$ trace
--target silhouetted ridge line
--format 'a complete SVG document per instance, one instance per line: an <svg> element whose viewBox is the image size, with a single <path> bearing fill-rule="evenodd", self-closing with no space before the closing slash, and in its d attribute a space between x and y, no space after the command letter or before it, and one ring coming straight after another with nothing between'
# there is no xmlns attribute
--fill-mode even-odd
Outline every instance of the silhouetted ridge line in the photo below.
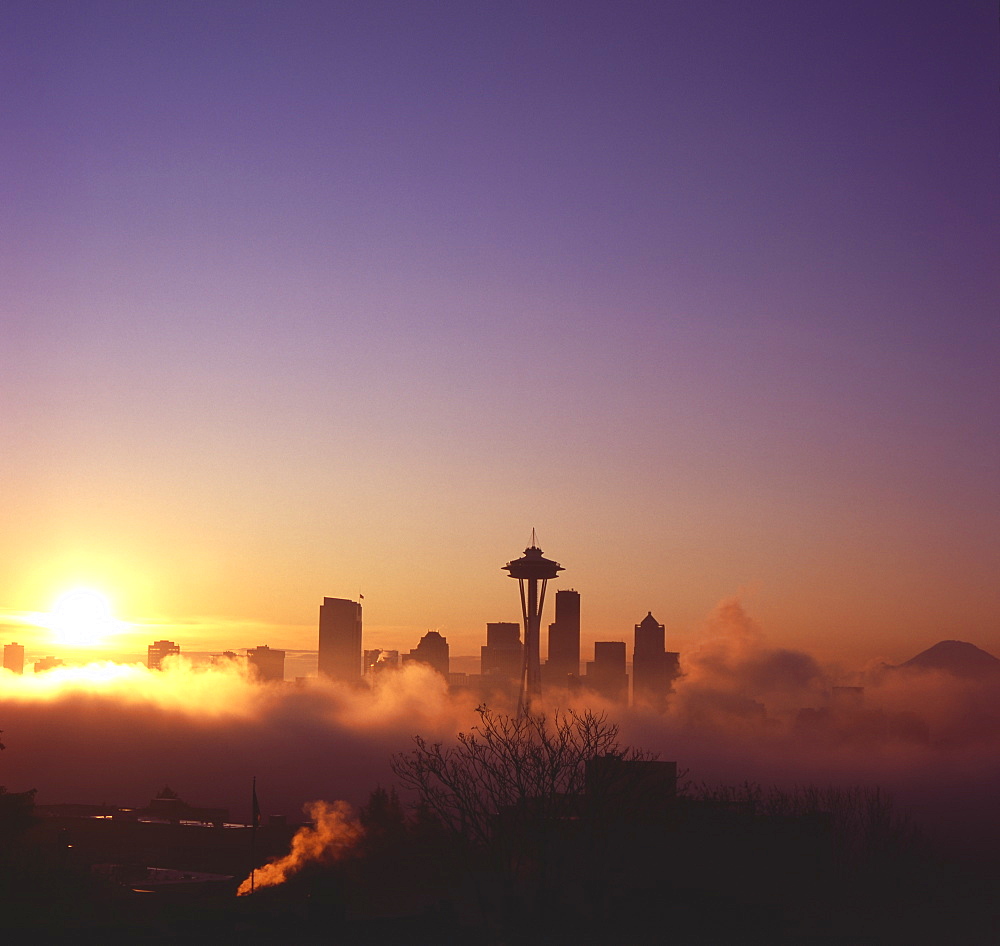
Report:
<svg viewBox="0 0 1000 946"><path fill-rule="evenodd" d="M970 643L947 639L936 644L900 665L897 669L931 670L942 671L961 677L973 678L994 677L1000 678L1000 660L987 652Z"/></svg>

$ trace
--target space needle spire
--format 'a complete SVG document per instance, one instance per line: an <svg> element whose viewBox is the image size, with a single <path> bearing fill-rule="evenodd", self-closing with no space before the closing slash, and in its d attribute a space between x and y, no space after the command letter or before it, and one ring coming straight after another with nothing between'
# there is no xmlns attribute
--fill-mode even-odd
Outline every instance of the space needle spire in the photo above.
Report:
<svg viewBox="0 0 1000 946"><path fill-rule="evenodd" d="M530 711L532 701L541 696L540 639L541 616L547 580L555 577L564 568L556 562L544 558L541 549L537 547L535 533L532 529L532 545L525 549L524 556L502 567L519 582L524 628L524 659L521 675L518 706L518 716Z"/></svg>

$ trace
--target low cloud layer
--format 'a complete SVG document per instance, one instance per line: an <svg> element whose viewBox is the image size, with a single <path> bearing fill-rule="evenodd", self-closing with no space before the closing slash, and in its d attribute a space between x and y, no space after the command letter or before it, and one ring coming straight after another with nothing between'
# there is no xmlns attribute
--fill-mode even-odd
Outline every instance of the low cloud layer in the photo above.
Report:
<svg viewBox="0 0 1000 946"><path fill-rule="evenodd" d="M0 783L13 791L38 788L38 804L66 802L142 805L167 784L193 805L228 807L234 820L249 820L251 779L256 776L262 811L299 818L303 803L314 798L343 799L360 806L374 787L391 784L390 756L409 747L413 734L444 741L475 724L475 695L449 695L443 678L415 663L381 677L376 688L352 688L317 679L301 685L259 685L247 680L236 667L196 668L180 659L163 671L104 663L19 676L0 670L0 721L7 750L0 754ZM881 784L940 835L969 845L1000 830L994 799L1000 777L1000 685L957 678L942 672L883 672L869 676L863 696L853 691L838 701L832 687L844 682L805 652L770 648L763 633L734 600L720 606L682 662L683 673L666 714L624 709L590 697L551 694L553 702L604 709L621 724L622 741L677 761L693 781L738 783L748 779L767 784Z"/></svg>

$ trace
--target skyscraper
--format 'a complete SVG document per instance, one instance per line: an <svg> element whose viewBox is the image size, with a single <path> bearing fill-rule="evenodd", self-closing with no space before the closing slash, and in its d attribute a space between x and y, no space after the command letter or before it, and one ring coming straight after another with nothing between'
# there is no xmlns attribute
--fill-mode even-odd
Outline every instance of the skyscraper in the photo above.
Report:
<svg viewBox="0 0 1000 946"><path fill-rule="evenodd" d="M628 675L626 669L626 645L624 641L599 641L594 644L594 661L587 661L587 686L608 699L617 702L627 702L628 694Z"/></svg>
<svg viewBox="0 0 1000 946"><path fill-rule="evenodd" d="M64 665L64 660L50 655L41 658L34 663L34 672L37 673L45 672Z"/></svg>
<svg viewBox="0 0 1000 946"><path fill-rule="evenodd" d="M580 593L574 590L558 590L555 596L555 622L549 625L548 658L545 668L545 679L557 685L566 685L569 677L580 675Z"/></svg>
<svg viewBox="0 0 1000 946"><path fill-rule="evenodd" d="M24 660L24 646L12 641L11 643L4 645L3 654L3 667L17 674L23 674Z"/></svg>
<svg viewBox="0 0 1000 946"><path fill-rule="evenodd" d="M487 623L487 644L481 647L481 674L501 682L519 681L523 665L523 647L520 635L520 627L517 623L507 622Z"/></svg>
<svg viewBox="0 0 1000 946"><path fill-rule="evenodd" d="M284 682L284 665L286 653L284 650L273 650L266 645L259 645L258 648L247 650L247 661L250 672L259 682Z"/></svg>
<svg viewBox="0 0 1000 946"><path fill-rule="evenodd" d="M174 642L166 640L154 641L149 645L147 651L147 664L148 668L158 670L162 669L162 662L166 657L180 654L180 647Z"/></svg>
<svg viewBox="0 0 1000 946"><path fill-rule="evenodd" d="M402 658L404 662L414 661L427 664L440 673L447 679L450 668L450 650L447 640L438 631L429 631L421 639L417 646Z"/></svg>
<svg viewBox="0 0 1000 946"><path fill-rule="evenodd" d="M635 625L633 661L633 703L643 705L662 707L672 687L672 683L678 672L679 654L665 652L665 629L649 612L640 624Z"/></svg>
<svg viewBox="0 0 1000 946"><path fill-rule="evenodd" d="M346 599L324 597L319 616L318 670L320 674L333 679L353 683L362 678L362 604Z"/></svg>
<svg viewBox="0 0 1000 946"><path fill-rule="evenodd" d="M398 670L400 666L400 655L398 650L376 649L364 649L363 656L363 666L364 676L369 677L390 670Z"/></svg>

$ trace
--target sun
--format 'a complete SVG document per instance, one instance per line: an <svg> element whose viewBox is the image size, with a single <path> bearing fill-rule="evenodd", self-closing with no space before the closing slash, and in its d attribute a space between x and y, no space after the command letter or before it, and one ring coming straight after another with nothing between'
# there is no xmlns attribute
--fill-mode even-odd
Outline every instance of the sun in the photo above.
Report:
<svg viewBox="0 0 1000 946"><path fill-rule="evenodd" d="M113 619L109 602L102 593L89 589L76 589L62 594L55 603L49 617L49 626L53 633L54 642L62 645L91 646L98 645L116 631L118 622Z"/></svg>

